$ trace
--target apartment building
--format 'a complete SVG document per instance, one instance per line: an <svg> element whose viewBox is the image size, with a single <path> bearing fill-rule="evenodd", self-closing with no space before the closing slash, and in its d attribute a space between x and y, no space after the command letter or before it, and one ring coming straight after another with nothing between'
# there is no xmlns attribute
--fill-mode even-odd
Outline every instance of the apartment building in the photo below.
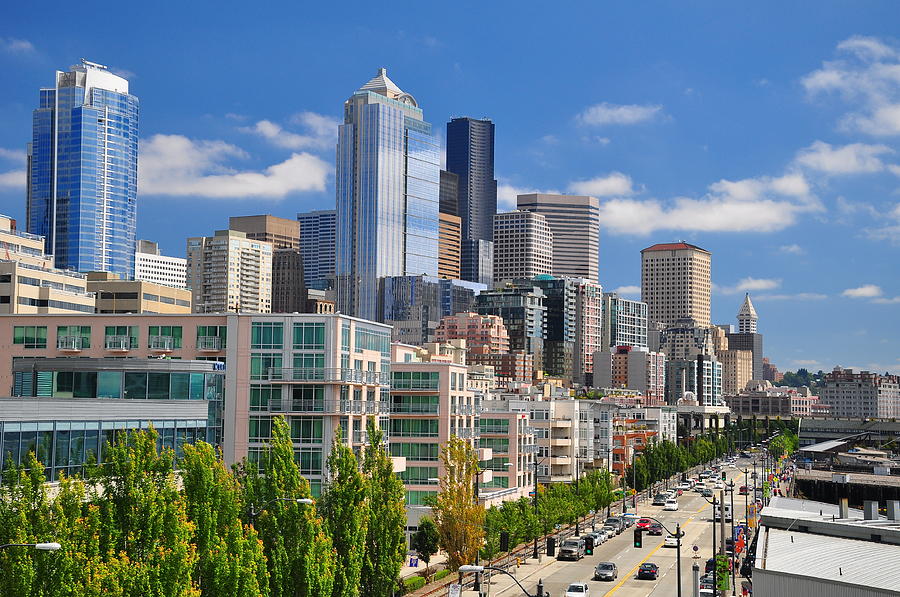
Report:
<svg viewBox="0 0 900 597"><path fill-rule="evenodd" d="M493 273L494 286L518 279L530 279L541 274L552 274L553 254L553 237L550 227L543 215L534 212L520 211L497 214L494 218L493 253L494 258Z"/></svg>
<svg viewBox="0 0 900 597"><path fill-rule="evenodd" d="M528 496L534 487L534 459L536 451L535 431L526 413L516 412L491 412L481 414L478 421L480 434L479 446L482 451L491 449L491 458L479 463L484 472L479 477L479 500L487 507L504 501L513 500Z"/></svg>
<svg viewBox="0 0 900 597"><path fill-rule="evenodd" d="M137 240L136 244L135 259L135 279L178 288L186 288L187 274L187 260L184 258L162 255L157 243L146 240Z"/></svg>
<svg viewBox="0 0 900 597"><path fill-rule="evenodd" d="M616 293L603 293L602 315L603 319L602 332L602 344L606 349L622 346L629 346L640 349L648 347L648 312L647 303L623 298Z"/></svg>
<svg viewBox="0 0 900 597"><path fill-rule="evenodd" d="M498 384L504 385L514 382L530 383L534 377L535 370L534 365L534 355L520 350L502 353L488 352L481 348L469 351L468 358L468 363L492 367L495 373L495 379Z"/></svg>
<svg viewBox="0 0 900 597"><path fill-rule="evenodd" d="M248 238L246 233L232 230L219 230L211 237L196 237L187 239L188 271L188 282L192 292L193 310L198 313L241 312L271 313L272 287L272 243Z"/></svg>
<svg viewBox="0 0 900 597"><path fill-rule="evenodd" d="M599 284L583 278L575 279L575 307L576 321L575 342L573 358L574 376L576 383L586 385L591 381L593 373L593 356L595 352L603 348L603 295L602 288Z"/></svg>
<svg viewBox="0 0 900 597"><path fill-rule="evenodd" d="M192 312L191 302L192 294L190 290L142 280L121 280L119 275L107 272L87 272L87 289L96 296L96 313L140 313L187 314Z"/></svg>
<svg viewBox="0 0 900 597"><path fill-rule="evenodd" d="M833 371L825 375L825 386L821 390L819 396L821 401L830 406L831 416L839 418L893 418L900 417L900 376L892 375L881 375L867 371L855 372L851 369L836 367Z"/></svg>
<svg viewBox="0 0 900 597"><path fill-rule="evenodd" d="M501 317L494 315L483 315L470 311L466 311L443 317L435 332L436 342L444 342L455 339L465 339L468 350L484 348L488 352L506 352L510 349L509 335Z"/></svg>
<svg viewBox="0 0 900 597"><path fill-rule="evenodd" d="M665 400L666 367L667 359L665 353L633 349L629 346L621 346L612 351L599 351L594 353L594 386L600 388L623 388L637 391L643 396L647 404L662 404Z"/></svg>

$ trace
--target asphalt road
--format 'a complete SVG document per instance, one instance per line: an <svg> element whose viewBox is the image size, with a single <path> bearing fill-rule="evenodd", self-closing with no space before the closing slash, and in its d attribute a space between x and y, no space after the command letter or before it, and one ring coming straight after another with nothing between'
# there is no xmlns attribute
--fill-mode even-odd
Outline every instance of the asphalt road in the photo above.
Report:
<svg viewBox="0 0 900 597"><path fill-rule="evenodd" d="M664 547L664 537L644 535L642 549L633 548L633 527L594 549L594 556L588 556L577 562L557 562L547 569L543 580L545 589L553 597L562 597L569 583L575 581L588 581L591 597L610 595L617 597L677 597L676 547ZM679 500L679 511L663 511L662 507L638 503L637 516L652 516L674 531L675 523L681 523L685 536L682 541L682 596L691 597L692 563L697 561L702 575L705 562L712 554L712 507L697 493L688 490ZM618 566L619 578L613 582L592 581L593 569L600 561L612 561ZM636 580L637 569L643 562L653 562L659 566L660 574L658 580ZM743 518L744 498L735 492L734 499L736 521ZM744 484L744 475L736 469L727 469L728 480L735 480L736 487ZM693 560L693 545L699 546L699 559ZM738 467L745 466L745 461L738 461ZM726 531L730 532L730 523L726 523ZM598 524L602 524L602 519L598 518Z"/></svg>

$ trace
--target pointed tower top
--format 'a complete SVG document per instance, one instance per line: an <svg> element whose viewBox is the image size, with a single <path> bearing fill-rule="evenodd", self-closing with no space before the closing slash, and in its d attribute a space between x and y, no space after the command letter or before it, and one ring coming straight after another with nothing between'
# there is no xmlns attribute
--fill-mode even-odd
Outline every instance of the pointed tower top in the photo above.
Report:
<svg viewBox="0 0 900 597"><path fill-rule="evenodd" d="M742 315L754 317L754 318L758 317L749 295L749 293L746 293L744 301L739 311L738 316Z"/></svg>
<svg viewBox="0 0 900 597"><path fill-rule="evenodd" d="M375 76L359 89L362 91L372 91L390 97L405 94L387 75L387 68L379 68Z"/></svg>
<svg viewBox="0 0 900 597"><path fill-rule="evenodd" d="M749 293L747 293L739 311L737 315L740 333L757 333L757 329L758 315L754 307L750 298Z"/></svg>

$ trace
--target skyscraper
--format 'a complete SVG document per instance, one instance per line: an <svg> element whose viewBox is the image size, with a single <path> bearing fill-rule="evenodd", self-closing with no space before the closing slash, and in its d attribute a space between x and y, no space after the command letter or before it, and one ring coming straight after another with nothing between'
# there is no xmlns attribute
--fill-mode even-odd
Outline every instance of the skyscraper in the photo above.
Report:
<svg viewBox="0 0 900 597"><path fill-rule="evenodd" d="M746 293L744 301L737 315L737 318L739 326L739 333L756 333L757 331L758 316L750 298L749 293Z"/></svg>
<svg viewBox="0 0 900 597"><path fill-rule="evenodd" d="M335 272L338 309L343 313L374 320L378 311L378 279L387 276L420 275L437 276L438 266L439 181L440 164L438 143L416 100L397 86L382 67L374 77L354 93L344 104L344 123L339 128L336 167L336 193L337 215Z"/></svg>
<svg viewBox="0 0 900 597"><path fill-rule="evenodd" d="M440 170L439 216L439 254L438 269L439 277L446 279L460 279L461 249L461 220L458 214L458 176L445 170Z"/></svg>
<svg viewBox="0 0 900 597"><path fill-rule="evenodd" d="M544 216L553 234L553 252L552 275L559 277L576 277L598 282L599 271L600 209L599 199L588 196L542 194L527 194L517 196L517 206L519 210L539 213Z"/></svg>
<svg viewBox="0 0 900 597"><path fill-rule="evenodd" d="M534 212L515 211L496 215L494 219L495 230L493 278L495 285L521 278L530 279L541 274L550 274L552 270L552 258L553 236L543 215Z"/></svg>
<svg viewBox="0 0 900 597"><path fill-rule="evenodd" d="M647 303L626 299L615 293L603 293L603 330L602 349L611 351L620 346L642 349L648 349Z"/></svg>
<svg viewBox="0 0 900 597"><path fill-rule="evenodd" d="M699 247L683 242L656 244L641 251L642 262L641 299L648 304L648 323L651 328L655 328L656 324L674 325L678 319L692 318L698 327L710 327L711 263L711 253Z"/></svg>
<svg viewBox="0 0 900 597"><path fill-rule="evenodd" d="M495 125L488 119L475 119L467 117L452 118L447 125L447 170L459 176L458 205L462 231L462 279L484 283L491 277L479 267L487 262L480 253L491 250L485 243L493 240L493 218L497 210L497 182L494 177L494 147Z"/></svg>
<svg viewBox="0 0 900 597"><path fill-rule="evenodd" d="M305 213L300 213L296 216L300 224L300 247L303 259L304 283L307 288L325 289L331 285L330 278L334 277L336 244L335 236L336 222L336 210L317 210Z"/></svg>
<svg viewBox="0 0 900 597"><path fill-rule="evenodd" d="M28 147L27 232L46 236L46 253L54 254L57 267L82 271L108 271L133 279L135 258L138 139L138 98L130 94L127 80L110 72L107 67L81 59L81 64L72 66L69 72L56 71L55 87L41 89L39 106L33 113L33 138Z"/></svg>
<svg viewBox="0 0 900 597"><path fill-rule="evenodd" d="M272 294L272 243L248 238L246 233L232 230L218 230L213 237L196 237L187 239L187 257L188 283L192 291L194 313L246 312L270 313Z"/></svg>

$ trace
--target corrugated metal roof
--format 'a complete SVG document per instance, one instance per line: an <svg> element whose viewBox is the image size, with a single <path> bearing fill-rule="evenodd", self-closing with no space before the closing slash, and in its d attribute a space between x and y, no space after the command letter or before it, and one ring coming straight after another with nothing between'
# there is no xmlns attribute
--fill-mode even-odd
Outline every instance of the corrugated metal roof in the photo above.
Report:
<svg viewBox="0 0 900 597"><path fill-rule="evenodd" d="M895 591L900 587L900 546L769 528L764 543L760 543L756 556L756 568L797 576L810 577L828 581Z"/></svg>
<svg viewBox="0 0 900 597"><path fill-rule="evenodd" d="M812 452L821 453L830 451L852 442L852 439L840 439L836 440L830 440L799 448L799 451L804 452ZM857 436L851 436L855 438Z"/></svg>

